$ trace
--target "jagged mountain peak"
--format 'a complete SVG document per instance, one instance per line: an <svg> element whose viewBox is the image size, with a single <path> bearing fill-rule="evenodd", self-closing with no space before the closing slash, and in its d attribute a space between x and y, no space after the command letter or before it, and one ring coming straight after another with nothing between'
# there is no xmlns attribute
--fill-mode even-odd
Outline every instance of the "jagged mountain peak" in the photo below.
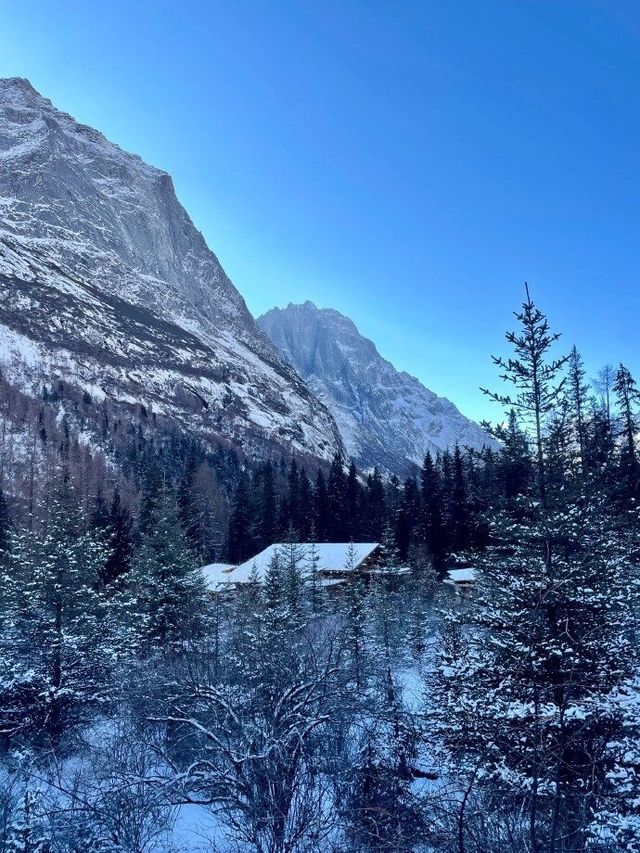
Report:
<svg viewBox="0 0 640 853"><path fill-rule="evenodd" d="M178 200L170 176L124 150L54 106L24 79L0 80L0 360L4 366L27 353L32 385L63 375L96 394L127 403L142 403L179 420L186 429L254 444L275 442L297 451L329 458L341 445L334 420L259 329L242 298Z"/></svg>
<svg viewBox="0 0 640 853"><path fill-rule="evenodd" d="M457 443L477 449L494 441L476 424L463 416L453 403L427 389L418 379L403 371L399 371L379 353L374 343L360 333L353 321L336 310L317 308L311 301L300 305L290 304L285 309L275 308L265 313L258 322L282 354L298 371L318 398L329 408L335 418L348 453L363 467L381 466L394 473L403 474L422 461L427 450L434 453L450 448Z"/></svg>
<svg viewBox="0 0 640 853"><path fill-rule="evenodd" d="M12 97L17 105L28 106L33 106L37 101L42 101L50 104L33 86L28 79L19 77L13 77L9 78L0 78L0 92L3 102L8 102Z"/></svg>

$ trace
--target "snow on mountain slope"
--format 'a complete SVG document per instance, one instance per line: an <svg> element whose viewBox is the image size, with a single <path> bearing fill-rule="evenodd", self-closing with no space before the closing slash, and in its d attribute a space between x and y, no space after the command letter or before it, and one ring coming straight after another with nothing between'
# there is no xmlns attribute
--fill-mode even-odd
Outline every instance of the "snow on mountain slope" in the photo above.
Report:
<svg viewBox="0 0 640 853"><path fill-rule="evenodd" d="M412 463L420 465L427 450L436 453L459 443L477 449L494 442L479 425L464 417L451 402L434 394L411 375L398 371L379 354L374 344L360 334L352 321L335 310L319 309L310 301L300 305L290 305L284 309L273 308L257 320L282 354L298 371L313 392L333 414L348 453L364 468L377 465L399 474L405 473Z"/></svg>
<svg viewBox="0 0 640 853"><path fill-rule="evenodd" d="M334 419L256 326L243 300L177 200L170 176L107 141L103 135L61 112L22 79L0 79L0 365L34 388L57 377L76 383L100 397L149 406L204 436L220 435L253 448L267 440L327 459L341 446Z"/></svg>

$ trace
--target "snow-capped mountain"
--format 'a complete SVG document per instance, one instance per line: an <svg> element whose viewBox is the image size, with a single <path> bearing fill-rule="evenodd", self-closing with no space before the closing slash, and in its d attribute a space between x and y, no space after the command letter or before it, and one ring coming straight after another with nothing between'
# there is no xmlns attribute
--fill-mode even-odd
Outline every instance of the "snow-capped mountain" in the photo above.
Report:
<svg viewBox="0 0 640 853"><path fill-rule="evenodd" d="M39 391L43 381L61 377L88 390L92 396L146 406L203 435L221 435L249 446L272 441L327 459L340 447L340 437L331 415L257 327L242 298L176 198L171 177L111 143L101 134L61 112L22 79L0 80L0 367Z"/></svg>
<svg viewBox="0 0 640 853"><path fill-rule="evenodd" d="M459 444L477 449L495 443L480 426L463 416L452 402L431 392L413 376L397 370L379 354L374 343L361 335L353 322L335 310L317 308L311 301L300 305L289 304L285 309L273 308L257 320L282 354L297 370L314 393L334 415L348 454L362 467L383 466L392 472L403 474L413 464L421 465L427 450L435 453Z"/></svg>

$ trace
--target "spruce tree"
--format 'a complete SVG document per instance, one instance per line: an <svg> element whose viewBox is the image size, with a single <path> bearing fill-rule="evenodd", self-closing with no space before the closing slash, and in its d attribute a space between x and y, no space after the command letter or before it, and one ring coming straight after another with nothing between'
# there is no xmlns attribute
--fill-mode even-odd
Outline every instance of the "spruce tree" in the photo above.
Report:
<svg viewBox="0 0 640 853"><path fill-rule="evenodd" d="M582 360L575 345L570 352L568 364L568 389L569 403L573 419L579 453L579 459L581 468L584 473L590 465L587 456L587 447L588 449L586 418L588 390L585 380L586 374Z"/></svg>
<svg viewBox="0 0 640 853"><path fill-rule="evenodd" d="M327 509L326 532L329 541L340 542L348 541L348 520L345 512L347 479L345 475L343 458L337 453L333 458L327 482L327 494L326 501Z"/></svg>
<svg viewBox="0 0 640 853"><path fill-rule="evenodd" d="M276 537L277 515L276 495L272 462L268 461L265 465L262 474L258 497L257 514L256 550L260 551L274 543ZM234 543L234 549L238 547Z"/></svg>
<svg viewBox="0 0 640 853"><path fill-rule="evenodd" d="M2 692L0 728L10 739L19 741L45 740L58 747L66 733L91 720L93 714L105 707L110 695L110 670L121 651L117 614L100 592L99 583L108 555L107 549L87 524L67 475L62 473L46 512L44 531L37 533L16 531L4 568L1 587L0 658Z"/></svg>
<svg viewBox="0 0 640 853"><path fill-rule="evenodd" d="M613 387L617 401L620 420L620 433L622 440L622 446L620 456L620 470L624 487L629 498L637 499L640 495L640 464L636 445L638 425L636 407L640 402L640 392L630 372L624 365L620 363Z"/></svg>
<svg viewBox="0 0 640 853"><path fill-rule="evenodd" d="M10 542L11 528L11 521L9 509L3 490L0 487L0 564L8 555L8 551Z"/></svg>
<svg viewBox="0 0 640 853"><path fill-rule="evenodd" d="M640 585L631 534L620 527L595 479L585 481L570 459L561 478L550 476L549 430L555 430L562 380L559 372L565 360L551 357L548 351L558 336L551 333L545 316L528 300L521 315L522 333L508 336L516 350L516 359L495 360L506 369L503 379L516 385L523 425L530 430L537 477L531 494L520 497L520 517L505 513L494 519L491 548L478 561L479 575L472 607L450 613L435 684L438 704L433 714L442 724L441 732L459 772L486 793L495 792L513 809L521 844L534 852L563 853L586 850L591 826L616 786L610 772L620 751L614 744L625 735L623 709L612 697L619 695L636 671L640 659L635 641ZM510 406L515 401L507 395L493 394L494 398Z"/></svg>
<svg viewBox="0 0 640 853"><path fill-rule="evenodd" d="M321 468L318 468L313 498L314 504L314 521L313 526L316 533L318 542L324 542L328 541L329 518L328 501L326 481Z"/></svg>
<svg viewBox="0 0 640 853"><path fill-rule="evenodd" d="M421 486L422 510L421 537L423 542L426 546L436 568L441 567L446 551L446 533L443 509L443 496L439 473L435 466L431 454L427 451L422 468L420 480Z"/></svg>
<svg viewBox="0 0 640 853"><path fill-rule="evenodd" d="M467 550L471 544L471 517L461 451L457 443L454 448L453 461L453 477L452 490L449 507L450 542L454 552Z"/></svg>
<svg viewBox="0 0 640 853"><path fill-rule="evenodd" d="M549 352L561 334L551 332L547 318L536 306L531 298L528 286L525 282L526 299L520 312L516 312L515 316L520 326L519 331L507 332L506 339L513 346L514 356L507 359L493 356L493 363L503 371L500 378L515 389L512 394L501 394L482 389L485 394L509 409L514 409L524 424L532 430L539 495L542 502L546 503L546 480L544 434L547 419L556 409L565 381L560 374L569 357L549 358Z"/></svg>
<svg viewBox="0 0 640 853"><path fill-rule="evenodd" d="M228 532L228 548L229 558L232 563L238 564L254 555L256 551L252 533L253 529L253 508L247 475L242 471L231 504Z"/></svg>
<svg viewBox="0 0 640 853"><path fill-rule="evenodd" d="M126 595L134 626L147 651L172 647L177 649L181 643L199 636L203 627L205 593L204 582L198 570L199 566L180 523L179 509L174 495L165 486L160 492L133 556L131 570L127 577Z"/></svg>

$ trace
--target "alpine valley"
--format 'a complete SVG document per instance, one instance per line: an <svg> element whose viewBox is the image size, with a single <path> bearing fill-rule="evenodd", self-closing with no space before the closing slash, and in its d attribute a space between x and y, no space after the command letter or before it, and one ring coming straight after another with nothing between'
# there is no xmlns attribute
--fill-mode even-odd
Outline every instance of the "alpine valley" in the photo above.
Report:
<svg viewBox="0 0 640 853"><path fill-rule="evenodd" d="M226 439L252 457L277 447L326 461L345 451L361 467L403 473L421 462L426 451L439 452L458 443L478 449L490 440L480 427L463 417L452 403L436 396L408 374L397 372L345 316L307 304L269 311L256 324L243 299L177 199L170 176L125 151L56 108L24 79L0 80L0 360L4 376L30 395L40 394L44 384L64 379L95 400L154 413L203 440Z"/></svg>

